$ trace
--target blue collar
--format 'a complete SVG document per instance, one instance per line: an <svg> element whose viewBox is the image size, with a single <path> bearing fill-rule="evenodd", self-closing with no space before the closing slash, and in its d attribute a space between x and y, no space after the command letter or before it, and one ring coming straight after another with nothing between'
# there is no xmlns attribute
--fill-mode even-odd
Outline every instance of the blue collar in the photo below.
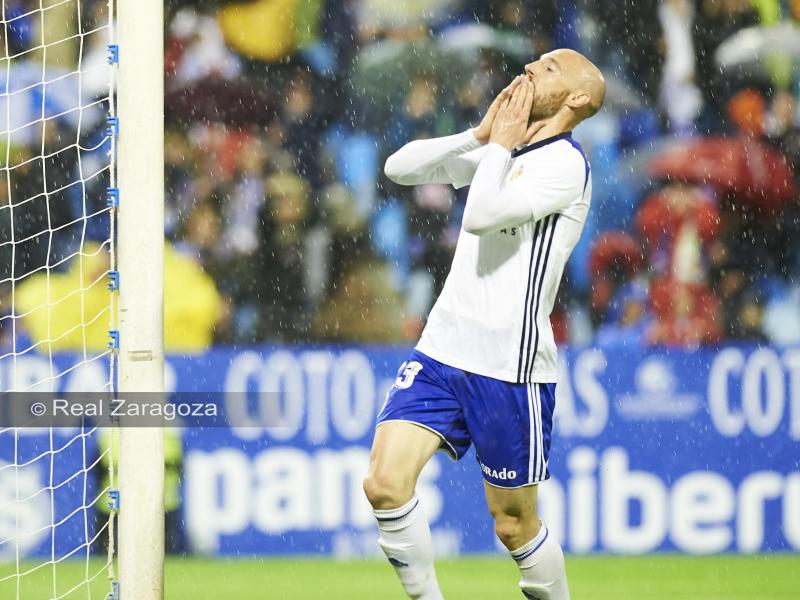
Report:
<svg viewBox="0 0 800 600"><path fill-rule="evenodd" d="M548 138L539 141L521 148L513 150L511 154L512 158L515 158L521 155L544 146L557 141L570 138L572 134L572 130L569 130Z"/></svg>

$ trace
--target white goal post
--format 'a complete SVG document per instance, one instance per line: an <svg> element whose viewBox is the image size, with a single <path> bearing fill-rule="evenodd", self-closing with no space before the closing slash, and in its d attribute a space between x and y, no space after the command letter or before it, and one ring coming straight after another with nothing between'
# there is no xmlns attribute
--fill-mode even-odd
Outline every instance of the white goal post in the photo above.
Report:
<svg viewBox="0 0 800 600"><path fill-rule="evenodd" d="M30 417L47 417L47 405L26 393L36 392L52 399L66 393L148 393L164 400L163 312L164 176L163 0L0 0L0 599L29 600L54 599L162 600L164 551L164 430L121 426L102 430L88 419L58 427L57 421L31 421Z"/></svg>
<svg viewBox="0 0 800 600"><path fill-rule="evenodd" d="M163 0L117 0L117 42L119 49L117 92L118 106L117 170L119 193L117 258L120 277L118 314L119 318L118 385L119 393L163 393L163 245L164 241L163 76ZM164 525L164 446L162 430L157 428L122 428L120 433L119 482L120 494L118 563L121 600L161 600L163 595Z"/></svg>

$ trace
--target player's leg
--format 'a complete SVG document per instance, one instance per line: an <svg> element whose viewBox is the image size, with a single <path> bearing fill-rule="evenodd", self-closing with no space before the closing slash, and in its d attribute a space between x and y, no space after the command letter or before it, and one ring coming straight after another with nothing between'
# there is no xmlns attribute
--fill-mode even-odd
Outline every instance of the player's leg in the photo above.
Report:
<svg viewBox="0 0 800 600"><path fill-rule="evenodd" d="M550 534L545 524L540 521L536 509L537 487L533 485L514 489L504 489L485 483L486 497L490 512L495 522L495 528L499 539L509 550L521 572L520 587L526 598L541 600L569 600L569 594L563 552L555 537Z"/></svg>
<svg viewBox="0 0 800 600"><path fill-rule="evenodd" d="M377 429L371 453L369 472L364 481L364 492L373 507L379 530L379 544L396 571L404 589L410 598L425 600L437 600L442 598L435 574L430 528L422 507L415 493L416 482L422 469L441 444L441 438L431 431L410 423L398 421L382 423Z"/></svg>
<svg viewBox="0 0 800 600"><path fill-rule="evenodd" d="M421 470L437 449L444 449L454 458L461 458L470 445L460 408L447 382L448 368L416 351L403 366L380 414L371 456L369 471L364 483L365 492L374 509L380 534L379 543L396 571L407 594L412 598L423 600L438 600L442 598L435 575L430 529L423 508L415 494L416 483Z"/></svg>
<svg viewBox="0 0 800 600"><path fill-rule="evenodd" d="M547 466L555 401L555 384L515 384L476 375L467 375L458 383L456 393L465 399L463 409L469 434L476 448L476 455L484 477L487 501L496 525L497 534L519 566L521 574L520 588L528 598L540 600L567 600L569 596L562 552L559 544L540 521L537 514L537 484L550 477Z"/></svg>
<svg viewBox="0 0 800 600"><path fill-rule="evenodd" d="M371 452L369 470L364 482L364 489L367 497L375 510L393 510L408 503L412 499L419 473L442 444L441 437L429 430L415 424L403 421L389 421L379 425L376 430Z"/></svg>

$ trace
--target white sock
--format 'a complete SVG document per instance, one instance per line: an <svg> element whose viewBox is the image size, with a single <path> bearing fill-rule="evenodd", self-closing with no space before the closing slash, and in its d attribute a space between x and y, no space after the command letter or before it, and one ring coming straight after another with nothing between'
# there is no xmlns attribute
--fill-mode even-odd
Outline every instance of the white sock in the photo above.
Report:
<svg viewBox="0 0 800 600"><path fill-rule="evenodd" d="M524 595L531 600L569 600L569 595L563 553L559 544L543 523L539 533L529 542L520 548L511 552L512 557L517 563L521 573L520 587Z"/></svg>
<svg viewBox="0 0 800 600"><path fill-rule="evenodd" d="M374 510L380 534L379 544L395 569L408 597L417 600L443 600L434 569L431 534L427 520L415 495L409 502L399 508L387 510Z"/></svg>

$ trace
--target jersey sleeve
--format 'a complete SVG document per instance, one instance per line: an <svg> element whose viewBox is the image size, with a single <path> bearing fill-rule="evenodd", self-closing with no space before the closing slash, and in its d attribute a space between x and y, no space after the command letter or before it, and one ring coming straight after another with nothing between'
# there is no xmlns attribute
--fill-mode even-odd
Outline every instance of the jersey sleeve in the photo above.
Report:
<svg viewBox="0 0 800 600"><path fill-rule="evenodd" d="M463 215L462 226L466 232L476 235L484 235L494 233L505 227L516 225L531 219L531 210L522 188L515 190L503 185L512 154L505 148L495 143L489 143L474 175Z"/></svg>
<svg viewBox="0 0 800 600"><path fill-rule="evenodd" d="M444 163L444 167L447 173L448 183L452 184L455 189L459 189L470 185L474 176L481 159L486 152L486 147L482 146L455 158L450 159Z"/></svg>
<svg viewBox="0 0 800 600"><path fill-rule="evenodd" d="M401 185L417 185L429 183L450 184L457 188L469 185L476 170L484 149L474 136L471 129L462 133L445 137L413 141L404 146L387 159L384 170L388 178Z"/></svg>

